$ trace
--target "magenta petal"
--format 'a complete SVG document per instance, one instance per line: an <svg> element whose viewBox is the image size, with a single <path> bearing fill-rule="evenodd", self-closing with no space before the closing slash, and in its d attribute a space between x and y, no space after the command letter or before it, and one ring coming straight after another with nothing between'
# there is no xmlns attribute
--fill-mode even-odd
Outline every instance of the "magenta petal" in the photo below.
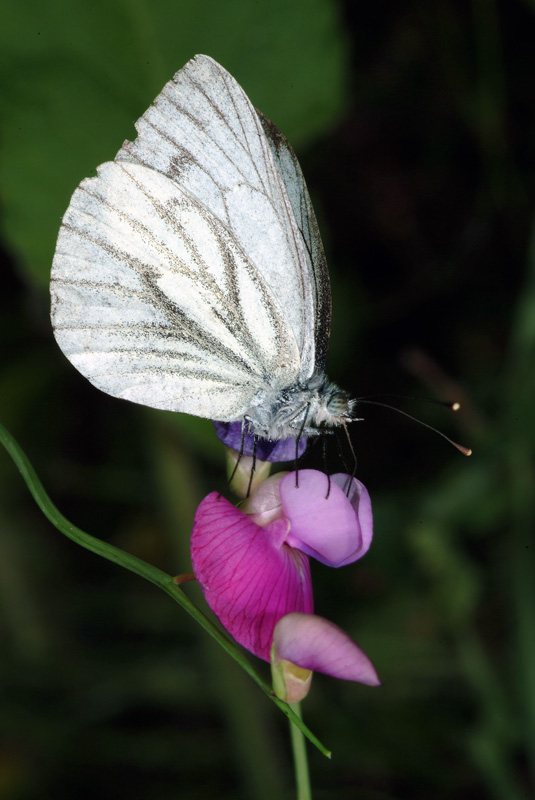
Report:
<svg viewBox="0 0 535 800"><path fill-rule="evenodd" d="M304 552L329 566L338 567L356 560L366 553L371 541L372 533L371 505L367 491L359 482L349 476L336 475L330 479L323 473L313 470L301 470L297 487L295 473L289 473L280 481L280 493L284 514L290 521L291 526L287 539L289 545ZM346 487L350 483L350 498L346 494ZM363 513L358 512L362 505Z"/></svg>
<svg viewBox="0 0 535 800"><path fill-rule="evenodd" d="M381 685L376 672L369 658L344 631L326 619L314 615L298 613L292 613L279 620L274 630L274 660L278 662L284 659L302 668L324 673L333 677L359 682L372 686Z"/></svg>
<svg viewBox="0 0 535 800"><path fill-rule="evenodd" d="M296 611L308 613L313 609L312 591L308 558L303 553L293 550L283 543L288 527L287 520L280 518L264 527L259 527L245 514L215 492L206 497L197 508L191 540L191 552L194 572L209 605L224 626L238 642L261 658L269 661L274 628L279 619L290 612Z"/></svg>

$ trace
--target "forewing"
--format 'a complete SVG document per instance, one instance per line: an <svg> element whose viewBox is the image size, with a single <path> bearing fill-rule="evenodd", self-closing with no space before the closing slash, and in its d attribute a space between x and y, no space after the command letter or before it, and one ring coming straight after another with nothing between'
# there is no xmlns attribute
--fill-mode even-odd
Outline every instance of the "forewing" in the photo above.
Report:
<svg viewBox="0 0 535 800"><path fill-rule="evenodd" d="M314 333L315 343L315 364L317 372L323 372L325 368L329 341L331 317L331 302L330 283L328 269L319 229L303 174L297 158L290 144L280 131L270 120L257 110L257 113L269 142L288 195L299 230L303 240L308 258L307 264L313 289L315 329Z"/></svg>
<svg viewBox="0 0 535 800"><path fill-rule="evenodd" d="M194 197L225 225L276 297L283 316L293 332L300 355L299 378L305 379L311 375L316 365L315 334L318 292L314 273L311 269L306 236L299 228L295 218L295 208L277 162L278 158L266 136L260 119L241 87L221 66L207 56L197 56L175 75L136 124L138 135L134 142L125 142L115 159L146 165L165 175Z"/></svg>
<svg viewBox="0 0 535 800"><path fill-rule="evenodd" d="M110 394L154 407L228 421L240 419L266 385L282 388L295 380L300 366L296 342L266 284L227 228L202 204L163 174L136 163L112 162L100 166L97 177L84 180L74 194L61 226L51 275L52 319L57 340L69 360L96 386Z"/></svg>

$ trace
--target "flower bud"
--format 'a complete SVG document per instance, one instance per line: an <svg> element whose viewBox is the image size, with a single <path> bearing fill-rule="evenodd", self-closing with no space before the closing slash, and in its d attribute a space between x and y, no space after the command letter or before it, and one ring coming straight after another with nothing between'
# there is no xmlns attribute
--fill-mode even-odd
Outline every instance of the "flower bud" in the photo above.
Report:
<svg viewBox="0 0 535 800"><path fill-rule="evenodd" d="M290 703L294 703L299 702L305 698L309 691L312 679L313 672L308 669L302 668L285 659L277 659L275 640L271 650L271 672L274 692L280 699Z"/></svg>

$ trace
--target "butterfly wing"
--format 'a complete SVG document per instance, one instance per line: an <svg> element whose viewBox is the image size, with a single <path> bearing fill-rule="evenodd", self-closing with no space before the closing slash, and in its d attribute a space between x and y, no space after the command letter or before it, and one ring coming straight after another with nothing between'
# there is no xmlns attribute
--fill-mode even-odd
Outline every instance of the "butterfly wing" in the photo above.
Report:
<svg viewBox="0 0 535 800"><path fill-rule="evenodd" d="M99 168L97 177L84 180L74 194L60 229L51 280L53 325L58 343L69 359L94 385L110 394L154 407L230 421L242 418L260 389L269 385L274 375L286 385L293 380L299 364L299 355L294 338L263 280L224 226L195 199L163 174L137 163L109 162Z"/></svg>
<svg viewBox="0 0 535 800"><path fill-rule="evenodd" d="M320 338L322 351L326 351L330 316L328 277L318 230L302 174L294 154L280 133L277 147L273 147L274 135L268 131L243 90L224 68L208 56L198 55L184 66L164 88L152 105L136 124L138 136L134 142L126 142L115 158L144 164L162 172L194 196L225 224L258 270L280 305L282 314L294 333L301 359L296 380L305 381L317 368L316 340ZM319 285L322 297L318 307Z"/></svg>
<svg viewBox="0 0 535 800"><path fill-rule="evenodd" d="M317 346L328 334L328 326L318 338L318 319L325 319L325 268L320 266L317 281L312 259L317 250L317 227L297 161L288 146L276 147L242 89L223 68L207 56L198 56L175 75L136 125L139 135L133 143L125 142L114 162L100 166L97 177L85 180L75 192L61 228L52 271L52 318L57 339L65 354L90 381L108 393L152 406L230 421L238 419L267 391L275 391L307 379L315 371Z"/></svg>
<svg viewBox="0 0 535 800"><path fill-rule="evenodd" d="M330 282L327 264L319 229L304 177L300 165L293 149L288 141L277 127L259 111L256 111L270 145L287 192L298 227L308 255L307 264L313 292L314 310L315 371L321 373L325 370L330 332L331 316L331 303Z"/></svg>

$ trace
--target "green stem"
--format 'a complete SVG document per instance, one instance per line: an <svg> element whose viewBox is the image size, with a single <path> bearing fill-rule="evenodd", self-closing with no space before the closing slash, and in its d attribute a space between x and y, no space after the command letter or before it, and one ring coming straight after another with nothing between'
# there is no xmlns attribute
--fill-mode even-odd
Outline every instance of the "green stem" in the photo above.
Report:
<svg viewBox="0 0 535 800"><path fill-rule="evenodd" d="M30 462L21 448L4 426L0 424L0 441L13 459L37 504L44 514L57 529L82 547L127 569L154 584L167 594L198 622L201 626L242 668L262 690L279 708L326 757L330 757L330 753L305 725L288 704L275 696L270 685L260 675L226 633L193 604L187 596L176 584L172 576L132 555L79 529L63 516L50 500Z"/></svg>
<svg viewBox="0 0 535 800"><path fill-rule="evenodd" d="M311 800L311 790L305 739L301 728L297 726L290 720L290 727L294 764L297 792L297 800ZM297 717L302 720L301 708L299 703L293 703L292 707Z"/></svg>
<svg viewBox="0 0 535 800"><path fill-rule="evenodd" d="M218 706L225 723L232 757L243 782L246 796L255 800L270 800L286 796L287 782L281 770L273 767L284 759L281 750L283 744L273 731L274 719L269 706L253 684L244 680L242 671L213 640L197 629L204 659L204 667L207 686ZM200 496L199 478L193 456L187 449L182 448L174 435L165 415L150 415L150 434L147 438L151 445L152 465L160 497L160 507L165 511L166 528L170 531L169 544L175 564L190 564L190 527L188 522L193 518ZM188 584L192 599L204 610L205 601L199 586Z"/></svg>

